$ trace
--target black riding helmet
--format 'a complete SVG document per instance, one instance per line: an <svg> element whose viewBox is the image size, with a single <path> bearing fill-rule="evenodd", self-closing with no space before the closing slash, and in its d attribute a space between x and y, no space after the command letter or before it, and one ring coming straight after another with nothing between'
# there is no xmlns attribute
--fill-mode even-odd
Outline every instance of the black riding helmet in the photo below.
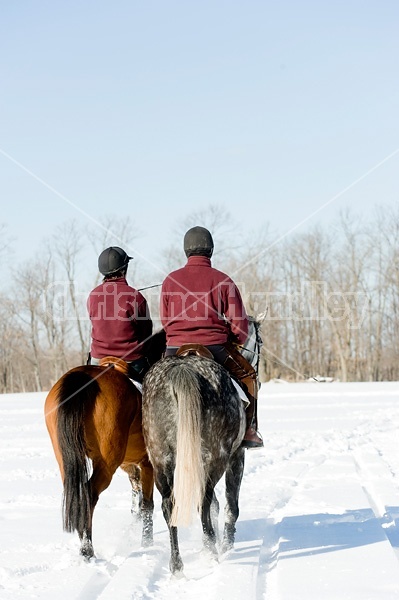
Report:
<svg viewBox="0 0 399 600"><path fill-rule="evenodd" d="M196 226L187 231L184 237L184 250L187 257L195 255L204 256L211 258L214 249L214 245L211 233L207 229L200 226Z"/></svg>
<svg viewBox="0 0 399 600"><path fill-rule="evenodd" d="M132 257L129 257L124 250L119 247L109 247L104 250L100 255L98 259L98 267L100 272L105 276L110 275L119 271L127 267L128 264Z"/></svg>

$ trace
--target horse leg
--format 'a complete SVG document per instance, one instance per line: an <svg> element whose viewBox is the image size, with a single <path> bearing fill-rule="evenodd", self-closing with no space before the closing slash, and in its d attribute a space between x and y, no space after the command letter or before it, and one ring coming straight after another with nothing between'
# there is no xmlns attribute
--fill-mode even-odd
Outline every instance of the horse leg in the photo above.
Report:
<svg viewBox="0 0 399 600"><path fill-rule="evenodd" d="M81 545L80 548L80 555L84 557L87 561L94 557L94 550L92 540L91 526L90 529L86 529L81 534L79 531L79 537Z"/></svg>
<svg viewBox="0 0 399 600"><path fill-rule="evenodd" d="M218 542L219 536L219 503L215 493L214 491L210 509L211 520L213 527L215 531L216 539Z"/></svg>
<svg viewBox="0 0 399 600"><path fill-rule="evenodd" d="M91 477L89 481L84 483L83 485L87 486L90 499L89 513L87 516L87 520L78 527L78 533L80 541L80 554L87 560L91 559L94 555L94 550L92 542L92 522L94 507L97 501L98 500L93 500L92 485Z"/></svg>
<svg viewBox="0 0 399 600"><path fill-rule="evenodd" d="M135 519L139 520L141 516L141 510L143 494L142 495L141 472L140 467L133 463L131 464L125 464L121 465L122 469L128 474L129 479L132 489L132 497L131 512Z"/></svg>
<svg viewBox="0 0 399 600"><path fill-rule="evenodd" d="M154 477L153 468L148 458L140 463L141 471L141 477L142 499L141 505L142 527L142 546L147 547L153 544L153 518L154 504L153 499Z"/></svg>
<svg viewBox="0 0 399 600"><path fill-rule="evenodd" d="M215 495L214 494L214 485L208 482L205 493L202 505L201 516L203 535L203 542L205 549L209 551L213 557L217 557L216 540L216 535L212 521L211 510L211 506L214 502Z"/></svg>
<svg viewBox="0 0 399 600"><path fill-rule="evenodd" d="M244 448L240 447L230 458L225 478L226 482L226 496L225 521L222 548L223 553L232 549L234 545L236 528L235 525L239 515L239 507L238 503L239 497L239 493L244 470L245 452Z"/></svg>
<svg viewBox="0 0 399 600"><path fill-rule="evenodd" d="M169 525L169 522L171 517L173 505L172 504L171 497L162 499L162 508L165 519L168 525L169 531L170 542L171 546L171 556L169 564L170 570L172 574L177 575L182 572L184 567L183 562L181 558L179 547L178 538L178 531L176 526Z"/></svg>
<svg viewBox="0 0 399 600"><path fill-rule="evenodd" d="M168 527L171 547L171 556L169 564L170 570L174 575L178 575L182 573L184 565L182 561L179 548L177 526L170 526L170 521L173 507L171 486L169 484L165 475L161 477L157 476L157 485L162 497L162 509L165 521Z"/></svg>
<svg viewBox="0 0 399 600"><path fill-rule="evenodd" d="M88 483L85 484L89 486L90 496L90 514L87 522L83 528L78 531L81 544L80 553L87 561L94 556L94 550L92 542L92 525L94 509L98 501L100 495L110 484L115 469L111 472L107 467L107 466L101 463L93 463L93 472Z"/></svg>

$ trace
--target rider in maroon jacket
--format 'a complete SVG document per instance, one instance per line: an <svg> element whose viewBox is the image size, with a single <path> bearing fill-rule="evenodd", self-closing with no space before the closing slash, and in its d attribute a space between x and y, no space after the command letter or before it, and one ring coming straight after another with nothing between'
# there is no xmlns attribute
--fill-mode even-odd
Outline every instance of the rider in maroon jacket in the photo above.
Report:
<svg viewBox="0 0 399 600"><path fill-rule="evenodd" d="M100 254L98 261L99 270L104 276L103 282L90 293L87 303L88 310L92 326L91 359L91 364L98 364L101 358L112 356L124 359L129 364L129 376L133 379L141 381L149 365L147 360L143 355L141 343L147 339L152 333L152 322L146 300L138 290L129 286L126 280L128 262L132 259L120 247L109 247Z"/></svg>
<svg viewBox="0 0 399 600"><path fill-rule="evenodd" d="M166 333L167 343L166 355L174 355L181 345L188 343L196 343L206 346L212 353L216 361L224 366L245 391L250 401L250 405L247 410L247 430L243 440L243 446L254 448L263 446L263 441L257 430L257 406L258 384L255 370L241 354L234 344L244 345L248 332L248 319L239 290L231 278L211 266L211 258L213 251L213 240L209 231L202 227L194 227L187 232L184 239L184 248L188 261L184 267L169 274L162 284L160 311L162 324Z"/></svg>

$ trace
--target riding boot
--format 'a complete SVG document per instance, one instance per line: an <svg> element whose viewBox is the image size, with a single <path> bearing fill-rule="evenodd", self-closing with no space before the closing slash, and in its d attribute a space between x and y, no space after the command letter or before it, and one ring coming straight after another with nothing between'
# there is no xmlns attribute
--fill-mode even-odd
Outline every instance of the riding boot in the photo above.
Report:
<svg viewBox="0 0 399 600"><path fill-rule="evenodd" d="M257 380L255 380L250 376L248 376L239 381L245 391L250 403L246 410L246 432L243 439L242 444L243 447L252 448L258 448L263 447L263 440L257 429L257 407L258 385Z"/></svg>
<svg viewBox="0 0 399 600"><path fill-rule="evenodd" d="M258 448L263 447L263 440L257 429L257 409L258 383L255 371L242 355L237 352L237 354L230 351L223 364L224 366L242 388L246 394L250 403L246 410L246 431L242 443L242 447L253 448Z"/></svg>
<svg viewBox="0 0 399 600"><path fill-rule="evenodd" d="M249 448L258 448L263 447L263 441L262 437L258 431L257 414L257 397L247 393L247 396L250 402L250 403L246 411L246 432L243 439L242 446Z"/></svg>

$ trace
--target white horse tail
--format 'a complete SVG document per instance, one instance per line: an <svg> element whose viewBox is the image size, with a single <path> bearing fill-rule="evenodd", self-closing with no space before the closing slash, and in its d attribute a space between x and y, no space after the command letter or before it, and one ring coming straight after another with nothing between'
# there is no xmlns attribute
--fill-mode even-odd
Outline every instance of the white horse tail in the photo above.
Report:
<svg viewBox="0 0 399 600"><path fill-rule="evenodd" d="M171 526L187 525L191 524L193 509L201 511L205 488L205 474L201 446L202 412L202 401L197 376L193 370L183 362L170 371L171 381L178 407L176 455L173 490L173 508L170 521Z"/></svg>

